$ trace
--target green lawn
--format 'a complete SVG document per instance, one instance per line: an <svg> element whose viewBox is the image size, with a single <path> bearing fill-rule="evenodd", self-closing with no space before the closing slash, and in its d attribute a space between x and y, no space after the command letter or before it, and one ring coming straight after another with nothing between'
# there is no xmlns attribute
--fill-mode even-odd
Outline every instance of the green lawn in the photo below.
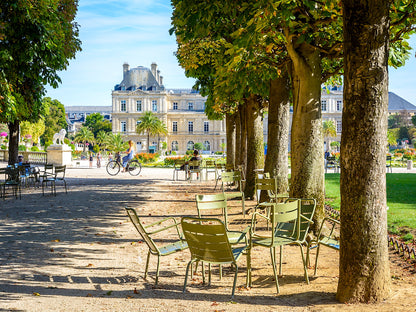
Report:
<svg viewBox="0 0 416 312"><path fill-rule="evenodd" d="M407 228L416 229L416 174L400 173L389 173L386 175L387 189L387 206L389 207L388 214L388 222L389 230L393 232L398 228L409 227ZM325 175L326 184L326 203L337 209L340 207L340 188L339 181L340 175L331 173Z"/></svg>

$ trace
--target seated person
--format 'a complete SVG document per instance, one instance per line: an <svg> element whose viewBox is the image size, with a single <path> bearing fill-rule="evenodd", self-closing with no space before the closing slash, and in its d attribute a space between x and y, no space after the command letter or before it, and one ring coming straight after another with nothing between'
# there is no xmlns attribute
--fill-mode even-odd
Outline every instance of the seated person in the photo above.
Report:
<svg viewBox="0 0 416 312"><path fill-rule="evenodd" d="M189 162L192 161L199 161L203 159L199 156L199 154L198 150L194 150L193 155L189 161L185 162L185 164L183 165L185 168L185 165L189 165ZM200 167L198 166L190 166L187 173L189 177L190 169L197 169ZM197 179L199 178L199 174L197 171ZM181 168L182 170L182 167Z"/></svg>

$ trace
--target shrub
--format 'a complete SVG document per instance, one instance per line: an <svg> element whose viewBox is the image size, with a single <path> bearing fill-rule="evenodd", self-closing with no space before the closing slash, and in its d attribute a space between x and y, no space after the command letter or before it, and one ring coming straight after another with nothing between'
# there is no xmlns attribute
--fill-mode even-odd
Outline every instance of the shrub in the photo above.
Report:
<svg viewBox="0 0 416 312"><path fill-rule="evenodd" d="M135 159L136 158L143 163L149 163L157 161L158 157L159 159L159 154L155 153L139 153L135 155Z"/></svg>
<svg viewBox="0 0 416 312"><path fill-rule="evenodd" d="M404 235L400 238L406 242L414 241L413 240L414 238L412 234L410 233L408 233Z"/></svg>
<svg viewBox="0 0 416 312"><path fill-rule="evenodd" d="M2 146L0 147L2 150L6 150L8 148L4 145L0 145Z"/></svg>
<svg viewBox="0 0 416 312"><path fill-rule="evenodd" d="M192 155L194 151L195 150L187 150L186 153L186 155Z"/></svg>
<svg viewBox="0 0 416 312"><path fill-rule="evenodd" d="M403 156L403 154L399 152L395 152L394 155L394 157L398 158L402 158Z"/></svg>
<svg viewBox="0 0 416 312"><path fill-rule="evenodd" d="M26 146L24 145L19 145L18 150L21 151L26 151Z"/></svg>
<svg viewBox="0 0 416 312"><path fill-rule="evenodd" d="M164 165L167 166L174 166L175 161L177 160L184 159L184 157L177 156L179 157L166 157L164 160Z"/></svg>
<svg viewBox="0 0 416 312"><path fill-rule="evenodd" d="M218 155L223 155L224 152L222 151L217 151L213 154Z"/></svg>
<svg viewBox="0 0 416 312"><path fill-rule="evenodd" d="M94 153L98 153L100 150L100 148L97 144L93 146L93 151Z"/></svg>
<svg viewBox="0 0 416 312"><path fill-rule="evenodd" d="M30 150L34 152L38 152L39 150L40 149L36 146L32 146Z"/></svg>

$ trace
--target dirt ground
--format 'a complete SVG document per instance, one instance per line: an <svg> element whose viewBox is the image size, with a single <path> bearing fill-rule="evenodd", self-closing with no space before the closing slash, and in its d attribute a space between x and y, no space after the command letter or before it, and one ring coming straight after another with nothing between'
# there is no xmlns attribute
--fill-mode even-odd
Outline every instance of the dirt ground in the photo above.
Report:
<svg viewBox="0 0 416 312"><path fill-rule="evenodd" d="M186 293L182 292L186 265L190 258L189 250L161 258L159 285L154 287L156 257L151 257L149 277L143 279L147 252L147 248L128 219L124 207L134 207L147 224L167 216L196 216L195 194L214 192L214 181L198 182L172 181L172 169L144 169L139 177L132 177L127 174L110 177L101 169L78 168L67 170L68 195L59 184L56 198L48 192L44 197L40 188L23 189L22 200L16 200L9 195L4 201L0 198L0 311L238 311L416 311L416 275L413 270L403 269L404 263L392 251L391 256L392 293L390 297L382 303L373 305L349 305L338 303L335 299L338 280L338 252L327 248L321 248L317 277L313 277L313 267L309 267L310 285L306 284L303 277L302 262L298 247L285 247L283 257L283 274L279 279L281 293L276 295L269 249L255 248L253 252L252 266L253 288L245 289L246 261L241 259L235 299L230 301L233 275L228 267L224 268L225 275L221 281L215 267L211 285L202 285L202 278L200 274L189 280ZM250 216L242 217L239 203L231 203L231 227L241 229L249 224ZM167 242L174 238L171 234L159 236L158 243ZM255 202L247 201L247 207L253 206Z"/></svg>

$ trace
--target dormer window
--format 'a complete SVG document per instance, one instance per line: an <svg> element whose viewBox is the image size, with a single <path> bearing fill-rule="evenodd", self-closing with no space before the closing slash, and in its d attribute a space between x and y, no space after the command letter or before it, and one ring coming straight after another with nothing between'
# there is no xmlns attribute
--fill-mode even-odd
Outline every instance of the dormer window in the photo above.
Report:
<svg viewBox="0 0 416 312"><path fill-rule="evenodd" d="M194 109L194 105L193 102L188 102L188 110L193 110Z"/></svg>

